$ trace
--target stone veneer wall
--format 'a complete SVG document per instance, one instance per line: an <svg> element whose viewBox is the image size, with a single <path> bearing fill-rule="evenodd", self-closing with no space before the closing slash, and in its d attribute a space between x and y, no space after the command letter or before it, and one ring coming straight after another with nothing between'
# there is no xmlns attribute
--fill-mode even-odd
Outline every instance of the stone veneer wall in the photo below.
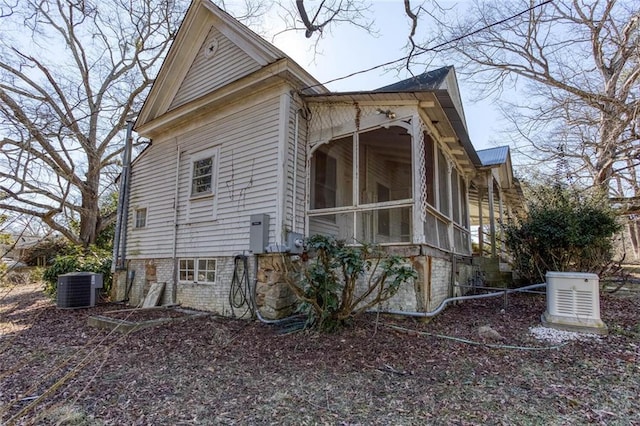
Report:
<svg viewBox="0 0 640 426"><path fill-rule="evenodd" d="M230 306L229 299L234 268L234 257L218 257L216 284L180 283L176 286L174 296L173 279L173 260L167 259L132 260L129 263L129 270L135 270L135 278L129 296L129 305L134 306L141 304L153 282L166 282L161 304L166 305L177 303L184 307L212 312L225 316L240 316L247 311L245 307L235 310ZM453 296L452 273L456 283L466 284L473 272L473 266L467 262L455 262L456 272L450 257L410 253L406 252L406 256L418 273L419 277L415 282L402 286L396 295L381 306L382 310L393 310L411 312L427 312L436 309L444 299ZM258 276L255 282L255 256L248 257L248 273L251 286L256 285L256 302L262 316L267 319L276 319L288 316L296 309L296 298L283 279L283 254L263 254L258 256ZM126 271L116 273L112 294L114 300L124 300L126 284Z"/></svg>
<svg viewBox="0 0 640 426"><path fill-rule="evenodd" d="M259 267L256 285L256 304L262 316L267 319L279 319L291 315L297 306L297 298L284 280L284 263L283 254L263 254L259 256Z"/></svg>

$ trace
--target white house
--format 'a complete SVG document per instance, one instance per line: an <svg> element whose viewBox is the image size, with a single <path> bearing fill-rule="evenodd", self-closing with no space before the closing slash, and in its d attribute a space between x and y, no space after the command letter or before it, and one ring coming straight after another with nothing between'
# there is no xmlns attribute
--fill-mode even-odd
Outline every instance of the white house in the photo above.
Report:
<svg viewBox="0 0 640 426"><path fill-rule="evenodd" d="M331 93L286 55L207 0L194 0L134 126L137 133L153 141L132 163L126 224L123 228L124 255L114 259L119 268L114 285L114 297L139 303L152 282L165 282L164 302L230 315L234 313L229 296L235 286L234 271L258 283L263 314L276 317L288 298L278 283L274 259L298 251L294 240L317 233L332 234L351 243L375 242L405 256L419 272L419 281L404 289L391 301L391 308L412 311L429 311L453 293L455 283L466 283L473 273L471 235L472 223L485 229L487 223L495 236L495 216L511 210L511 198L504 196L516 184L507 161L485 165L469 139L454 69L449 66L369 92ZM248 263L239 265L238 256L248 256Z"/></svg>

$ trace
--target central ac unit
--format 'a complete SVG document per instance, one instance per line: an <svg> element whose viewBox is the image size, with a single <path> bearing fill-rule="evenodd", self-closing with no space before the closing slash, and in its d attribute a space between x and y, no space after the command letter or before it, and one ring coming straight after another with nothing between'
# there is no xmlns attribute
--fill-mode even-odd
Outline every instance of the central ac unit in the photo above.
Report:
<svg viewBox="0 0 640 426"><path fill-rule="evenodd" d="M103 274L87 272L75 272L58 276L57 295L57 306L60 308L76 308L91 307L95 306L97 295L102 287L103 281Z"/></svg>
<svg viewBox="0 0 640 426"><path fill-rule="evenodd" d="M547 310L542 316L543 324L554 328L602 334L607 334L607 328L600 318L599 287L599 279L597 274L568 272L551 272L546 273L547 291Z"/></svg>

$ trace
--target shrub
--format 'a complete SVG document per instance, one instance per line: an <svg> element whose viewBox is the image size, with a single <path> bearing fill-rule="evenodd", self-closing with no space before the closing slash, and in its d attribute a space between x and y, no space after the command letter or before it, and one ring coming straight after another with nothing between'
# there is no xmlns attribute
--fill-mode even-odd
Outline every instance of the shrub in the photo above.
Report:
<svg viewBox="0 0 640 426"><path fill-rule="evenodd" d="M510 222L504 225L506 243L514 259L514 266L528 282L543 282L547 271L572 271L595 272L603 268L612 259L612 237L620 228L615 214L603 197L573 191L556 185L549 187L542 186L534 188L528 203L529 210L526 218L517 222Z"/></svg>
<svg viewBox="0 0 640 426"><path fill-rule="evenodd" d="M331 237L316 235L306 239L305 246L312 258L306 262L287 262L288 268L285 275L286 282L301 302L301 310L308 315L307 326L322 331L329 332L338 329L355 316L392 297L398 290L401 285L417 278L417 272L411 267L406 265L403 258L387 254L375 246L365 245L357 247L348 245Z"/></svg>
<svg viewBox="0 0 640 426"><path fill-rule="evenodd" d="M55 296L57 288L57 280L59 275L74 272L91 272L103 274L103 292L108 293L110 289L112 281L111 267L112 255L109 251L92 246L86 250L81 247L75 247L70 254L65 254L56 256L51 266L46 269L43 274L43 279L45 283L45 292L51 296Z"/></svg>
<svg viewBox="0 0 640 426"><path fill-rule="evenodd" d="M44 265L51 265L56 255L73 254L77 252L77 249L62 237L47 237L31 247L25 249L21 259L20 260L30 266L42 266L42 263L38 263L38 259L45 259Z"/></svg>

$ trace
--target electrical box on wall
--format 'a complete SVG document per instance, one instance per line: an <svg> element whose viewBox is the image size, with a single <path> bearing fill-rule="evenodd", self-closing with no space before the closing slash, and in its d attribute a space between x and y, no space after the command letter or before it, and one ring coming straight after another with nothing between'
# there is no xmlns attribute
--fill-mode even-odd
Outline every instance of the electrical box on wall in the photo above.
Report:
<svg viewBox="0 0 640 426"><path fill-rule="evenodd" d="M287 246L289 250L289 253L294 254L301 254L304 249L304 239L302 234L294 232L288 232L287 237Z"/></svg>
<svg viewBox="0 0 640 426"><path fill-rule="evenodd" d="M250 216L250 250L255 254L259 254L264 253L268 244L269 224L269 215L265 214L255 214Z"/></svg>

